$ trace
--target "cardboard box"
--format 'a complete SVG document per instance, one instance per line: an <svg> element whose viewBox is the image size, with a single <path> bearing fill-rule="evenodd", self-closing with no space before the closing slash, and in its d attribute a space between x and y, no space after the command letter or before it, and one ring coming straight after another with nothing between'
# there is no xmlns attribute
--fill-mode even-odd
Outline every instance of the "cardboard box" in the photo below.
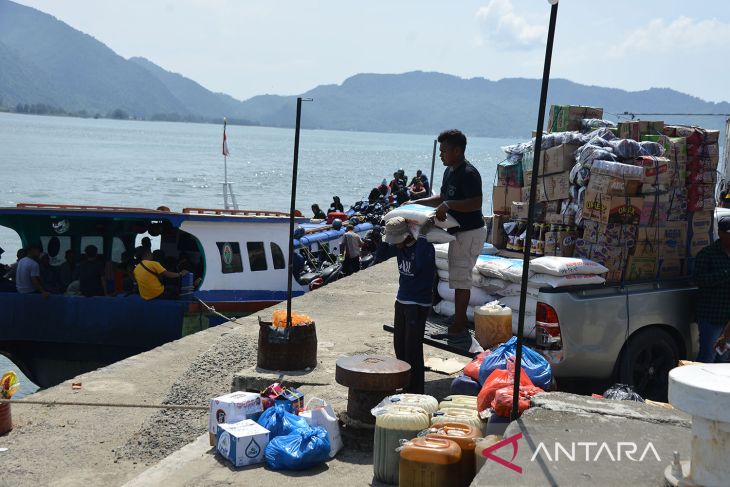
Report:
<svg viewBox="0 0 730 487"><path fill-rule="evenodd" d="M553 230L545 231L544 238L545 243L544 246L544 256L555 256L557 251L558 245L558 231Z"/></svg>
<svg viewBox="0 0 730 487"><path fill-rule="evenodd" d="M274 404L283 404L286 410L294 414L298 414L299 409L304 409L304 394L294 388L286 388L282 394L275 399Z"/></svg>
<svg viewBox="0 0 730 487"><path fill-rule="evenodd" d="M639 224L640 226L649 227L662 227L666 226L669 206L669 194L655 194L653 195L644 195Z"/></svg>
<svg viewBox="0 0 730 487"><path fill-rule="evenodd" d="M539 177L537 184L537 201L543 202L555 200L560 200L569 198L570 194L569 171Z"/></svg>
<svg viewBox="0 0 730 487"><path fill-rule="evenodd" d="M578 238L578 231L566 229L557 232L557 241L558 247L556 250L556 256L565 257L573 257L575 250L576 242Z"/></svg>
<svg viewBox="0 0 730 487"><path fill-rule="evenodd" d="M704 235L696 235L698 236L693 236L689 243L688 248L688 253L690 257L694 258L704 248L710 245L712 241L708 236Z"/></svg>
<svg viewBox="0 0 730 487"><path fill-rule="evenodd" d="M596 118L603 119L603 109L599 108L583 106L559 105L552 105L550 108L547 132L581 131L581 121L584 119Z"/></svg>
<svg viewBox="0 0 730 487"><path fill-rule="evenodd" d="M681 177L680 176L675 165L671 164L669 159L663 157L643 156L635 159L632 164L643 168L643 182L653 185L659 185L670 186Z"/></svg>
<svg viewBox="0 0 730 487"><path fill-rule="evenodd" d="M503 226L503 216L499 215L492 215L487 223L488 234L487 241L499 249L504 249L506 245L506 237Z"/></svg>
<svg viewBox="0 0 730 487"><path fill-rule="evenodd" d="M588 242L584 239L577 239L574 256L590 259L607 267L611 271L623 271L626 261L628 250L627 246L614 246L603 244L595 244Z"/></svg>
<svg viewBox="0 0 730 487"><path fill-rule="evenodd" d="M637 140L635 141L640 141L644 135L662 135L664 132L664 121L647 121L639 120L637 121L632 121L620 122L618 125L619 138Z"/></svg>
<svg viewBox="0 0 730 487"><path fill-rule="evenodd" d="M697 237L706 237L714 242L714 211L693 212L690 219L689 226L692 238Z"/></svg>
<svg viewBox="0 0 730 487"><path fill-rule="evenodd" d="M583 218L593 220L605 224L611 223L634 224L638 224L640 220L643 203L643 198L639 197L626 197L606 195L587 189L585 194L583 210Z"/></svg>
<svg viewBox="0 0 730 487"><path fill-rule="evenodd" d="M675 125L668 125L664 127L664 134L671 137L683 137L687 138L687 143L695 145L704 144L711 144L718 143L719 137L719 130L708 130L693 126Z"/></svg>
<svg viewBox="0 0 730 487"><path fill-rule="evenodd" d="M657 259L654 257L646 257L630 256L627 261L625 273L625 281L638 281L651 280L655 278L657 273Z"/></svg>
<svg viewBox="0 0 730 487"><path fill-rule="evenodd" d="M714 210L715 204L715 184L693 184L688 186L688 203L687 208L688 212L693 212Z"/></svg>
<svg viewBox="0 0 730 487"><path fill-rule="evenodd" d="M265 460L264 451L269 442L270 431L249 419L231 424L226 423L217 425L217 435L216 448L219 453L236 467L240 467L254 464L263 463Z"/></svg>
<svg viewBox="0 0 730 487"><path fill-rule="evenodd" d="M516 201L512 203L511 212L511 219L516 220L520 219L527 220L529 215L528 216L529 204L521 201ZM535 206L535 210L534 219L535 222L542 222L544 218L545 214L545 207L544 203L537 202Z"/></svg>
<svg viewBox="0 0 730 487"><path fill-rule="evenodd" d="M676 278L686 276L685 263L685 259L673 259L663 258L660 262L658 268L657 276L659 279Z"/></svg>
<svg viewBox="0 0 730 487"><path fill-rule="evenodd" d="M676 260L683 259L686 254L688 226L686 222L668 222L663 231L664 238L660 248L660 257L669 260Z"/></svg>
<svg viewBox="0 0 730 487"><path fill-rule="evenodd" d="M507 186L493 186L493 214L510 215L513 201L521 201L522 192L522 188L518 188Z"/></svg>
<svg viewBox="0 0 730 487"><path fill-rule="evenodd" d="M498 182L498 186L508 186L521 188L523 185L523 177L522 162L517 162L506 160L497 164Z"/></svg>
<svg viewBox="0 0 730 487"><path fill-rule="evenodd" d="M209 416L209 431L211 446L215 445L214 440L217 430L218 424L229 423L235 423L247 419L256 419L263 410L262 399L258 393L237 391L213 399L211 400Z"/></svg>
<svg viewBox="0 0 730 487"><path fill-rule="evenodd" d="M579 145L573 144L562 144L551 148L541 151L540 155L539 170L539 175L547 175L571 170L575 162L574 154ZM531 172L531 165L525 169Z"/></svg>
<svg viewBox="0 0 730 487"><path fill-rule="evenodd" d="M656 142L663 146L665 151L664 157L668 158L673 163L681 165L686 165L688 158L687 139L684 137L669 137L665 135L643 135L641 138L642 141L649 141Z"/></svg>
<svg viewBox="0 0 730 487"><path fill-rule="evenodd" d="M548 224L563 225L575 225L575 215L571 214L563 213L547 213L544 218L544 223Z"/></svg>
<svg viewBox="0 0 730 487"><path fill-rule="evenodd" d="M601 224L600 222L589 220L584 220L584 226L583 239L589 242L614 246L625 246L631 249L635 244L637 237L638 225L626 225L613 223L611 224Z"/></svg>
<svg viewBox="0 0 730 487"><path fill-rule="evenodd" d="M618 196L637 196L642 186L641 180L635 179L630 179L598 173L593 173L590 177L587 188L599 193Z"/></svg>

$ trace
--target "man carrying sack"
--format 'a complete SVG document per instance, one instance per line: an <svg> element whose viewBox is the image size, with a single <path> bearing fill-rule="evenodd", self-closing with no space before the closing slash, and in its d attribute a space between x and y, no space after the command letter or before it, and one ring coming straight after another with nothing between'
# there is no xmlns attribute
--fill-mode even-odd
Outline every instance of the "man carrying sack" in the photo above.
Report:
<svg viewBox="0 0 730 487"><path fill-rule="evenodd" d="M438 137L440 157L446 169L444 173L440 194L417 201L421 204L436 208L436 218L440 221L445 221L447 213L457 220L460 226L448 231L457 238L449 244L448 259L449 287L455 290L455 312L454 319L447 334L436 334L432 338L462 338L468 334L466 313L469 301L472 284L471 273L486 240L487 233L482 212L482 187L480 173L465 157L466 137L460 130L448 130L441 133Z"/></svg>

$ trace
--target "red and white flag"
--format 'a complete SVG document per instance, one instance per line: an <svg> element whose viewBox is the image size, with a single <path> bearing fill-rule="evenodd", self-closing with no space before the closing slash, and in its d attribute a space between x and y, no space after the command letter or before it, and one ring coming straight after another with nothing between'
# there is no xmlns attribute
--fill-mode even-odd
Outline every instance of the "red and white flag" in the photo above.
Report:
<svg viewBox="0 0 730 487"><path fill-rule="evenodd" d="M222 153L225 157L229 156L229 152L227 144L226 129L226 121L224 120L223 140L222 147Z"/></svg>

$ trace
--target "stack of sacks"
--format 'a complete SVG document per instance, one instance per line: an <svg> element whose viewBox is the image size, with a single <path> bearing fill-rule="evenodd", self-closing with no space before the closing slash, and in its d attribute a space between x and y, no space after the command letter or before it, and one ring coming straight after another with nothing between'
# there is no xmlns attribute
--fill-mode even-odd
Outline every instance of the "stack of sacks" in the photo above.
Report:
<svg viewBox="0 0 730 487"><path fill-rule="evenodd" d="M525 314L525 336L535 338L535 320L538 290L542 287L560 288L573 286L605 283L605 278L601 276L609 271L605 266L587 259L579 258L546 256L534 259L530 262L527 291ZM520 299L523 268L523 261L519 259L511 259L493 256L489 258L479 259L476 266L478 271L483 275L487 282L494 282L491 293L499 297L500 304L510 307L513 311L513 333L517 333L518 314L520 309ZM497 287L496 282L502 283Z"/></svg>
<svg viewBox="0 0 730 487"><path fill-rule="evenodd" d="M397 217L403 217L409 224L411 232L416 238L420 233L420 227L430 218L434 217L435 213L435 208L417 204L407 204L389 211L383 218L386 222L391 219ZM452 241L456 238L447 232L447 229L457 227L458 223L452 216L447 214L446 221L441 221L434 219L435 226L428 231L426 235L427 240L432 243L443 243Z"/></svg>
<svg viewBox="0 0 730 487"><path fill-rule="evenodd" d="M448 269L448 253L449 243L434 244L437 273L440 281L437 289L442 301L434 307L434 311L438 314L448 317L453 316L455 312L454 294L454 290L449 288L448 282L449 278ZM471 296L469 306L467 310L467 318L473 322L474 308L496 299L491 293L495 290L502 287L501 282L495 283L481 275L475 266L472 277L474 285L471 289ZM498 250L491 244L485 243L478 260L499 258L493 256Z"/></svg>

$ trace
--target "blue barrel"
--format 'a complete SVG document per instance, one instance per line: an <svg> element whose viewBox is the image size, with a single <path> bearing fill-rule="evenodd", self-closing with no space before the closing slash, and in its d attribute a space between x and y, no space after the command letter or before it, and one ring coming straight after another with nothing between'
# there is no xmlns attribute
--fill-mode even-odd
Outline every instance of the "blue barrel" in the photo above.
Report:
<svg viewBox="0 0 730 487"><path fill-rule="evenodd" d="M182 296L191 295L194 290L194 277L193 273L188 273L181 277L181 284L180 295Z"/></svg>

